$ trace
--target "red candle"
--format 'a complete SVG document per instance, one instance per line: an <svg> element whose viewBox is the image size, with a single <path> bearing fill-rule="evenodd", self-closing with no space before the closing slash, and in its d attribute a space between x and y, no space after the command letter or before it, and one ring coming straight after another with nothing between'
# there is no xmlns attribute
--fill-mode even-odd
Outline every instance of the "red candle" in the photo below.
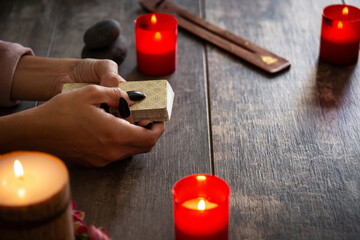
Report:
<svg viewBox="0 0 360 240"><path fill-rule="evenodd" d="M144 14L135 20L135 34L137 58L138 69L144 74L152 76L160 76L169 74L175 71L176 67L177 32L177 19L170 15L159 13Z"/></svg>
<svg viewBox="0 0 360 240"><path fill-rule="evenodd" d="M206 174L197 174L195 175L191 175L181 179L174 185L173 189L174 215L176 238L178 240L228 240L229 203L229 197L230 191L229 187L225 181L215 176Z"/></svg>
<svg viewBox="0 0 360 240"><path fill-rule="evenodd" d="M336 65L349 65L357 62L359 50L360 36L360 9L353 6L340 4L338 5L331 5L326 7L323 12L320 48L320 59L326 62Z"/></svg>

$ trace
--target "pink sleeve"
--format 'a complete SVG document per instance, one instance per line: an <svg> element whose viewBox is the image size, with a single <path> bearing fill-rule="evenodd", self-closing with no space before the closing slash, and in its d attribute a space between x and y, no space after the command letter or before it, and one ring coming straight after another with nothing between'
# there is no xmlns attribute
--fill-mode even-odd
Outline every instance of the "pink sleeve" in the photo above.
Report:
<svg viewBox="0 0 360 240"><path fill-rule="evenodd" d="M33 51L29 48L24 47L19 44L2 41L0 39L0 106L8 107L14 105L19 102L11 100L11 93L12 81L15 70L19 60L24 55L34 55Z"/></svg>

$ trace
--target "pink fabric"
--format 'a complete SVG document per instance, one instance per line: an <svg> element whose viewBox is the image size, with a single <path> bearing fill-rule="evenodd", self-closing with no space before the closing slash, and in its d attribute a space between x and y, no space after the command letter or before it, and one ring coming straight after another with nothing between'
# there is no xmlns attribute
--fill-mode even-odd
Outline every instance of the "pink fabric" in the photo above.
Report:
<svg viewBox="0 0 360 240"><path fill-rule="evenodd" d="M11 93L12 81L15 70L18 63L20 59L23 55L34 55L33 51L29 48L26 48L19 44L2 41L0 39L0 106L8 107L14 105L18 103L18 101L13 101L11 98Z"/></svg>

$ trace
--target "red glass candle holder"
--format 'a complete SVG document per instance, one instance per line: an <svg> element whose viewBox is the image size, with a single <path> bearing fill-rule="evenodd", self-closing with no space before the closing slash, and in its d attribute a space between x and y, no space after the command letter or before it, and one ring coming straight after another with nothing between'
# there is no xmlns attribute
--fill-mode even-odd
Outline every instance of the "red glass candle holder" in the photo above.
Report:
<svg viewBox="0 0 360 240"><path fill-rule="evenodd" d="M212 175L204 174L195 174L183 178L175 184L172 191L173 193L174 215L176 238L178 240L224 240L228 239L229 204L229 199L230 189L227 183L220 178Z"/></svg>
<svg viewBox="0 0 360 240"><path fill-rule="evenodd" d="M159 13L149 13L151 14L146 14L139 17L135 20L135 35L137 58L137 63L139 71L146 75L153 76L161 76L173 73L176 69L177 34L177 19L170 15Z"/></svg>
<svg viewBox="0 0 360 240"><path fill-rule="evenodd" d="M323 11L320 47L320 59L331 64L338 65L348 65L356 63L358 58L360 39L360 9L354 6L338 4L340 5L331 5L326 7Z"/></svg>

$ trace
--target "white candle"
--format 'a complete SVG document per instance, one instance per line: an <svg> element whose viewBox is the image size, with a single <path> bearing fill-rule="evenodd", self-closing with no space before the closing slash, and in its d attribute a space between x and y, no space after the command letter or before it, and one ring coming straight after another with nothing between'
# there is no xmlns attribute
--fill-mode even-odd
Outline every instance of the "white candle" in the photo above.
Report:
<svg viewBox="0 0 360 240"><path fill-rule="evenodd" d="M1 158L0 159L0 205L5 206L24 206L34 204L48 199L64 188L68 181L68 173L64 164L58 159L47 154L40 153L18 152L15 154L9 154ZM19 165L20 163L23 170L23 176L18 176L15 175L14 167ZM15 160L18 160L18 164L14 166Z"/></svg>
<svg viewBox="0 0 360 240"><path fill-rule="evenodd" d="M35 152L15 152L1 155L0 156L0 224L0 235L5 239L13 240L24 239L30 240L47 239L57 239L72 240L74 237L71 211L70 198L69 177L67 169L64 163L56 157L45 153Z"/></svg>

